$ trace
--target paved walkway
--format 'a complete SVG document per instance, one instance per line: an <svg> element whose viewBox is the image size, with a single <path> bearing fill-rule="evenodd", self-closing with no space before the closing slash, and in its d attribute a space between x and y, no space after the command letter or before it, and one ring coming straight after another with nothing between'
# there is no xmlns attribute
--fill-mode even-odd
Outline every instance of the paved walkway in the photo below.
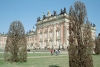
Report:
<svg viewBox="0 0 100 67"><path fill-rule="evenodd" d="M51 53L49 52L26 52L29 53ZM61 51L60 54L68 54L68 52L66 51ZM4 53L5 52L0 52L0 53Z"/></svg>
<svg viewBox="0 0 100 67"><path fill-rule="evenodd" d="M0 52L0 53L4 53L5 52Z"/></svg>
<svg viewBox="0 0 100 67"><path fill-rule="evenodd" d="M27 57L28 58L43 58L52 57L63 56L69 56L67 55L59 55L55 56L57 55L54 55L50 56L39 56ZM3 59L5 58L0 58L0 60Z"/></svg>
<svg viewBox="0 0 100 67"><path fill-rule="evenodd" d="M29 57L27 58L41 58L48 57L52 57L63 56L69 56L67 55L59 55L55 56L57 55L53 55L51 56L41 56Z"/></svg>

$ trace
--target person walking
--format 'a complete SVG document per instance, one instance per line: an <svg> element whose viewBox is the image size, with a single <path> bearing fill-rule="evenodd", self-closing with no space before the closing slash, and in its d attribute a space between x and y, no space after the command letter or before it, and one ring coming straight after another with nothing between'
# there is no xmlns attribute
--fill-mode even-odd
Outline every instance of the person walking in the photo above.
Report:
<svg viewBox="0 0 100 67"><path fill-rule="evenodd" d="M60 53L60 49L59 48L58 53Z"/></svg>
<svg viewBox="0 0 100 67"><path fill-rule="evenodd" d="M51 55L53 55L53 50L51 48Z"/></svg>
<svg viewBox="0 0 100 67"><path fill-rule="evenodd" d="M58 55L58 50L55 50L56 56Z"/></svg>

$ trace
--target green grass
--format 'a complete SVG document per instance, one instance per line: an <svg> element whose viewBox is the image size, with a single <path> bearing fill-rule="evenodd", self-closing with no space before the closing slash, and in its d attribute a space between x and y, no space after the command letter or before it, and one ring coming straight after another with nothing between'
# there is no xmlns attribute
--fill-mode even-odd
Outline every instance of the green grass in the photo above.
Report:
<svg viewBox="0 0 100 67"><path fill-rule="evenodd" d="M16 63L12 63L4 62L4 60L0 60L0 67L50 67L51 65L63 67L68 67L68 57L66 56L63 57L59 56L54 56L56 57L43 58L37 58L31 59L33 58L28 59L27 62L22 63L20 62Z"/></svg>
<svg viewBox="0 0 100 67"><path fill-rule="evenodd" d="M36 56L34 57L39 56L50 56L52 54L48 53L27 53L27 56L29 57L33 57ZM4 58L4 54L2 53L0 53L0 58ZM63 55L63 54L59 54L62 55ZM64 54L64 55L65 55L66 54Z"/></svg>
<svg viewBox="0 0 100 67"><path fill-rule="evenodd" d="M2 53L0 53L0 58L4 58L4 54Z"/></svg>
<svg viewBox="0 0 100 67"><path fill-rule="evenodd" d="M50 56L50 53L28 53L27 56L29 57L40 56ZM4 58L4 53L0 53L0 58Z"/></svg>
<svg viewBox="0 0 100 67"><path fill-rule="evenodd" d="M4 51L0 49L0 52L2 52Z"/></svg>
<svg viewBox="0 0 100 67"><path fill-rule="evenodd" d="M69 65L68 60L69 60L67 55L63 56L54 56L56 55L49 57L35 58L28 58L27 62L22 62L24 63L19 62L17 63L13 63L5 62L4 60L0 60L0 67L69 67L68 63ZM94 67L100 67L100 55L93 55L93 57ZM31 53L33 54L28 54L28 57L36 56L35 57L39 55L40 56L50 56L50 54L48 53ZM1 56L1 55L0 54L0 56Z"/></svg>
<svg viewBox="0 0 100 67"><path fill-rule="evenodd" d="M100 67L100 55L93 55L93 59L94 67Z"/></svg>

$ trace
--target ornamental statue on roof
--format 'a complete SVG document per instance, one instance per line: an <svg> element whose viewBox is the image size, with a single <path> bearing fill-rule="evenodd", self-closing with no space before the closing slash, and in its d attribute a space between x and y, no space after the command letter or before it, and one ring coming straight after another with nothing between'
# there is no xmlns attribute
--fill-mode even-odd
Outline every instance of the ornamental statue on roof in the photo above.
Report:
<svg viewBox="0 0 100 67"><path fill-rule="evenodd" d="M37 22L40 21L40 17L38 17L37 20Z"/></svg>
<svg viewBox="0 0 100 67"><path fill-rule="evenodd" d="M66 13L66 8L64 6L64 13Z"/></svg>
<svg viewBox="0 0 100 67"><path fill-rule="evenodd" d="M44 13L43 11L43 21L46 17Z"/></svg>
<svg viewBox="0 0 100 67"><path fill-rule="evenodd" d="M51 12L49 11L48 10L47 16L50 17L51 16Z"/></svg>
<svg viewBox="0 0 100 67"><path fill-rule="evenodd" d="M57 11L53 11L55 17L57 15Z"/></svg>

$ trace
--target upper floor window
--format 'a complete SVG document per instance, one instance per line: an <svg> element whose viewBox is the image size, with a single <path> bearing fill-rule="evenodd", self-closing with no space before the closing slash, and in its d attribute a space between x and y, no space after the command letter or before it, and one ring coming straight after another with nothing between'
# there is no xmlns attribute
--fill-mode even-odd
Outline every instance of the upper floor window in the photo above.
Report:
<svg viewBox="0 0 100 67"><path fill-rule="evenodd" d="M50 37L53 37L53 32L50 32Z"/></svg>
<svg viewBox="0 0 100 67"><path fill-rule="evenodd" d="M60 31L61 30L57 31L57 37L60 37Z"/></svg>
<svg viewBox="0 0 100 67"><path fill-rule="evenodd" d="M40 34L40 39L42 39L42 34Z"/></svg>
<svg viewBox="0 0 100 67"><path fill-rule="evenodd" d="M46 32L45 34L45 38L48 38L48 34Z"/></svg>

